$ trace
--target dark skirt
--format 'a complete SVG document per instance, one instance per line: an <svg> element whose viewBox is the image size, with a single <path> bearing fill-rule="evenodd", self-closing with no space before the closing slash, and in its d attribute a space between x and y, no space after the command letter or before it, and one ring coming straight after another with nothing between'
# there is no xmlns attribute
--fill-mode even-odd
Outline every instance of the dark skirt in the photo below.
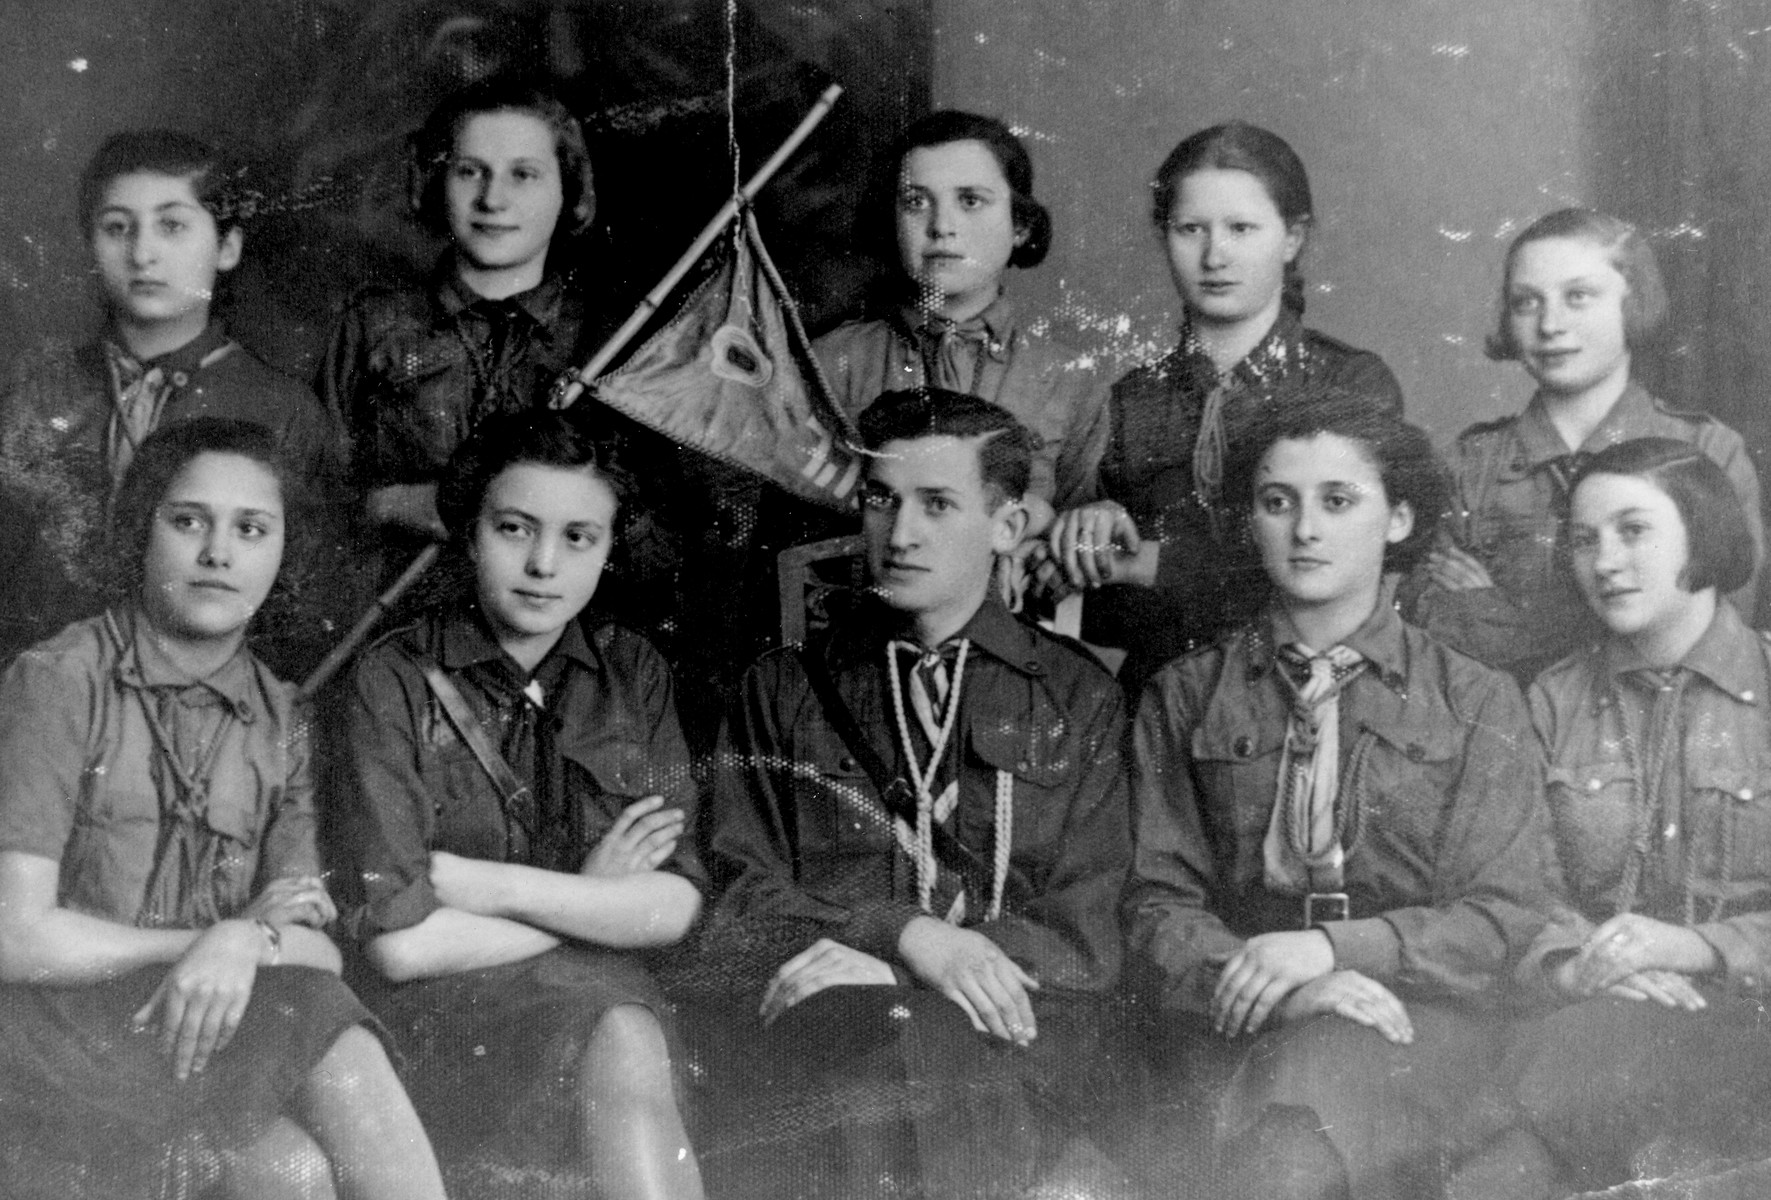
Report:
<svg viewBox="0 0 1771 1200"><path fill-rule="evenodd" d="M0 1170L9 1196L147 1197L190 1194L220 1179L224 1154L247 1147L287 1114L311 1072L345 1030L372 1018L348 988L333 974L306 966L261 967L241 1026L204 1072L179 1082L156 1030L135 1030L131 1020L165 978L167 967L153 967L106 984L78 987L0 985Z"/></svg>
<svg viewBox="0 0 1771 1200"><path fill-rule="evenodd" d="M1021 1196L1105 1104L1114 1087L1105 1077L1112 1067L1101 1055L1102 1006L1087 998L1034 997L1040 1033L1030 1047L1017 1047L975 1030L960 1007L936 991L911 986L835 986L796 1004L765 1030L757 1020L754 992L716 1013L704 999L695 1004L697 1057L710 1077L709 1113L715 1136L699 1144L712 1193L746 1199L803 1200L832 1196L861 1200L919 1196L984 1200Z"/></svg>
<svg viewBox="0 0 1771 1200"><path fill-rule="evenodd" d="M1156 1157L1193 1178L1177 1194L1202 1197L1226 1194L1212 1177L1222 1150L1245 1141L1262 1121L1285 1111L1309 1118L1303 1124L1322 1133L1343 1167L1352 1195L1363 1200L1420 1200L1440 1195L1454 1161L1505 1126L1476 1103L1500 1060L1505 1025L1498 1015L1473 1005L1406 1000L1416 1037L1411 1045L1394 1045L1370 1028L1329 1014L1231 1041L1212 1033L1203 1018L1179 1018L1163 1032L1154 1054L1165 1101L1154 1106L1143 1123L1144 1137L1173 1151ZM1259 1194L1282 1194L1277 1184Z"/></svg>
<svg viewBox="0 0 1771 1200"><path fill-rule="evenodd" d="M1523 1029L1508 1054L1503 1075L1511 1081L1521 1118L1555 1153L1572 1189L1594 1189L1695 1167L1710 1169L1771 1153L1771 1014L1758 998L1706 990L1710 1008L1695 1014L1653 1003L1616 998L1599 998L1562 1008Z"/></svg>
<svg viewBox="0 0 1771 1200"><path fill-rule="evenodd" d="M671 1034L669 1009L645 967L632 953L563 946L522 962L378 988L364 984L363 993L385 1023L404 1058L406 1086L440 1156L453 1161L489 1159L534 1165L565 1165L578 1161L578 1093L580 1064L601 1016L616 1006L630 1004L649 1008Z"/></svg>

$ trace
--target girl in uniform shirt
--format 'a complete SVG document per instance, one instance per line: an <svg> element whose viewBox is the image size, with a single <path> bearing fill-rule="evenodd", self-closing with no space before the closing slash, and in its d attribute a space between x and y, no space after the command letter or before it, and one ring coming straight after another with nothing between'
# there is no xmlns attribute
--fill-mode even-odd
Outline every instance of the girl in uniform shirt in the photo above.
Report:
<svg viewBox="0 0 1771 1200"><path fill-rule="evenodd" d="M1129 649L1121 675L1131 690L1170 657L1210 639L1229 615L1231 583L1221 568L1225 538L1238 526L1242 498L1224 499L1225 459L1241 432L1268 410L1275 387L1300 381L1357 391L1400 413L1401 389L1381 358L1303 326L1304 288L1299 263L1314 219L1310 185L1302 162L1285 140L1258 126L1234 122L1199 131L1178 144L1152 178L1154 220L1184 312L1177 348L1155 363L1139 367L1114 384L1108 406L1111 437L1084 486L1092 502L1062 513L1049 534L1049 550L1072 588L1102 588L1085 605L1084 637L1092 643Z"/></svg>
<svg viewBox="0 0 1771 1200"><path fill-rule="evenodd" d="M1231 477L1271 592L1266 613L1210 646L1166 665L1145 688L1133 736L1134 867L1125 902L1132 975L1153 999L1155 1051L1184 1102L1203 1090L1213 1117L1203 1130L1152 1130L1153 1144L1215 1140L1229 1177L1203 1195L1421 1198L1439 1194L1441 1161L1461 1123L1460 1104L1497 1053L1500 1028L1486 997L1542 925L1546 841L1540 766L1520 693L1508 677L1444 647L1400 619L1385 593L1385 571L1406 568L1428 545L1447 485L1426 435L1363 396L1283 397L1272 430L1247 446Z"/></svg>
<svg viewBox="0 0 1771 1200"><path fill-rule="evenodd" d="M635 952L682 939L699 912L703 875L689 840L696 791L664 661L643 638L602 619L578 620L593 598L613 539L626 477L578 413L543 410L488 418L452 459L438 503L473 580L455 600L388 635L361 658L339 710L344 753L340 822L363 894L353 923L375 977L363 990L410 1056L413 1097L455 1169L471 1174L538 1167L584 1178L599 1198L694 1200L702 1184L678 1108L663 998Z"/></svg>
<svg viewBox="0 0 1771 1200"><path fill-rule="evenodd" d="M1570 518L1573 575L1607 636L1541 674L1529 693L1531 716L1548 755L1548 795L1568 905L1534 942L1521 971L1533 990L1564 1006L1531 1027L1508 1056L1521 1125L1550 1149L1549 1160L1513 1149L1506 1161L1552 1164L1536 1195L1560 1195L1766 1153L1762 1113L1771 1097L1771 1023L1762 1002L1771 973L1771 824L1765 814L1771 759L1771 646L1721 597L1752 577L1755 548L1746 516L1727 474L1700 449L1680 440L1628 440L1593 455L1574 483Z"/></svg>
<svg viewBox="0 0 1771 1200"><path fill-rule="evenodd" d="M255 423L196 417L159 431L142 442L118 491L111 560L122 565L115 606L24 652L0 682L0 1004L0 1133L8 1196L134 1197L224 1193L252 1197L420 1197L444 1195L432 1150L364 1008L338 978L341 957L322 930L336 914L318 866L306 716L294 708L294 688L272 677L244 644L246 627L274 587L298 506L272 434Z"/></svg>
<svg viewBox="0 0 1771 1200"><path fill-rule="evenodd" d="M1411 586L1425 587L1408 605L1411 618L1452 645L1529 683L1536 673L1604 632L1582 600L1568 566L1567 519L1571 479L1584 459L1618 442L1643 437L1673 438L1694 445L1720 465L1740 498L1755 548L1763 545L1758 477L1739 433L1704 413L1675 408L1650 394L1632 375L1633 352L1666 320L1666 295L1652 250L1639 230L1614 216L1583 209L1564 209L1543 217L1519 234L1508 250L1497 326L1486 347L1491 358L1519 361L1538 388L1521 413L1473 426L1460 435L1453 458L1455 519ZM1757 572L1750 572L1729 596L1750 621L1754 613Z"/></svg>
<svg viewBox="0 0 1771 1200"><path fill-rule="evenodd" d="M436 507L436 487L448 458L477 423L492 413L524 409L544 399L555 378L575 364L585 313L562 262L572 239L589 228L596 209L592 171L582 129L559 99L518 81L495 78L462 90L436 107L414 139L414 211L422 225L451 243L429 285L369 285L351 298L330 348L317 388L350 436L354 476L365 494L369 522L409 548L447 535Z"/></svg>
<svg viewBox="0 0 1771 1200"><path fill-rule="evenodd" d="M1040 436L1028 498L1033 534L1049 524L1053 509L1075 504L1089 464L1099 457L1106 438L1104 396L1080 355L1032 331L1024 315L1003 293L1008 269L1037 267L1052 246L1052 217L1033 195L1033 163L1023 143L999 119L951 109L926 115L908 129L891 154L892 173L879 181L865 218L873 237L889 240L887 254L900 268L889 316L845 324L817 339L814 350L839 406L853 418L883 392L926 386L975 395L999 405Z"/></svg>

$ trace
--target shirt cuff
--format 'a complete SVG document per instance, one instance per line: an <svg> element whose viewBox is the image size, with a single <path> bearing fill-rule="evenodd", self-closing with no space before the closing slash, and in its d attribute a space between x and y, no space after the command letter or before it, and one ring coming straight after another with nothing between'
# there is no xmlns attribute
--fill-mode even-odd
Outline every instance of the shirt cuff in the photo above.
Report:
<svg viewBox="0 0 1771 1200"><path fill-rule="evenodd" d="M886 902L854 909L841 938L846 944L889 963L896 964L899 960L898 942L904 927L912 920L925 914L916 904L907 902Z"/></svg>
<svg viewBox="0 0 1771 1200"><path fill-rule="evenodd" d="M352 934L365 943L379 935L413 927L442 907L428 879L419 879L392 895L379 898L364 906L352 925Z"/></svg>
<svg viewBox="0 0 1771 1200"><path fill-rule="evenodd" d="M1717 976L1732 986L1749 991L1757 991L1771 984L1771 972L1767 972L1767 962L1758 944L1727 921L1695 925L1692 929L1713 948L1721 964Z"/></svg>
<svg viewBox="0 0 1771 1200"><path fill-rule="evenodd" d="M1328 937L1334 952L1334 968L1354 970L1380 981L1394 978L1400 971L1400 941L1393 927L1380 917L1329 922L1314 926Z"/></svg>

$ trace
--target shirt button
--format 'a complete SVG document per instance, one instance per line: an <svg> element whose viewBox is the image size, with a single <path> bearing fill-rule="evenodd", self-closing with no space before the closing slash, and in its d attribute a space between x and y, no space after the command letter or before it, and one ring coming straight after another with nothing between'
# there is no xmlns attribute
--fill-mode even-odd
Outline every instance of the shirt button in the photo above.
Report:
<svg viewBox="0 0 1771 1200"><path fill-rule="evenodd" d="M1742 788L1737 793L1737 798L1742 801L1751 801L1754 797L1754 791L1750 788Z"/></svg>
<svg viewBox="0 0 1771 1200"><path fill-rule="evenodd" d="M1669 823L1663 832L1666 840L1670 841L1676 838L1678 833L1678 827L1676 823Z"/></svg>
<svg viewBox="0 0 1771 1200"><path fill-rule="evenodd" d="M1601 789L1603 785L1601 779L1595 777L1590 779L1587 786L1589 791L1597 791Z"/></svg>
<svg viewBox="0 0 1771 1200"><path fill-rule="evenodd" d="M1253 745L1252 739L1247 735L1240 735L1233 741L1232 750L1235 756L1239 758L1247 758L1252 755Z"/></svg>
<svg viewBox="0 0 1771 1200"><path fill-rule="evenodd" d="M846 756L841 758L838 765L840 770L845 771L852 771L856 769L857 763L854 757Z"/></svg>

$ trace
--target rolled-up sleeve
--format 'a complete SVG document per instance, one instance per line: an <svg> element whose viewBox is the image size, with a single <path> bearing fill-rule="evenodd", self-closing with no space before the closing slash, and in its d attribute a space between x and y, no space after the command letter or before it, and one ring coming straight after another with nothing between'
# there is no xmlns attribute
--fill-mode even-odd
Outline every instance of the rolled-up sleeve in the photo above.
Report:
<svg viewBox="0 0 1771 1200"><path fill-rule="evenodd" d="M418 768L417 713L423 697L412 692L423 680L403 677L383 656L372 653L359 662L343 700L338 724L342 739L338 801L342 841L359 889L360 904L349 917L351 932L361 940L416 925L441 906L429 881L429 852L435 834L432 802Z"/></svg>
<svg viewBox="0 0 1771 1200"><path fill-rule="evenodd" d="M81 670L68 657L34 650L21 655L0 679L0 848L60 861L71 835L84 783L87 735L98 703L92 670Z"/></svg>
<svg viewBox="0 0 1771 1200"><path fill-rule="evenodd" d="M270 761L282 765L281 786L275 790L276 802L268 816L263 852L259 866L259 886L279 878L318 874L320 870L317 837L314 779L311 757L311 711L302 703L287 712L287 718L274 733L281 744L271 748Z"/></svg>

